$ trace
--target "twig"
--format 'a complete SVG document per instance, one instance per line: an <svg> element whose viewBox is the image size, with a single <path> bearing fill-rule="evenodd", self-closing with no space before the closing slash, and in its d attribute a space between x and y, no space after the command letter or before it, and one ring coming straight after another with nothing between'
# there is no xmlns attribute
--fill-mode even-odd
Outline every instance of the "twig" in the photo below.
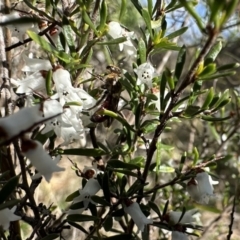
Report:
<svg viewBox="0 0 240 240"><path fill-rule="evenodd" d="M231 238L231 236L233 232L232 230L234 222L234 216L236 201L236 196L234 196L232 209L230 217L232 218L230 218L229 231L227 236L227 240L230 240Z"/></svg>

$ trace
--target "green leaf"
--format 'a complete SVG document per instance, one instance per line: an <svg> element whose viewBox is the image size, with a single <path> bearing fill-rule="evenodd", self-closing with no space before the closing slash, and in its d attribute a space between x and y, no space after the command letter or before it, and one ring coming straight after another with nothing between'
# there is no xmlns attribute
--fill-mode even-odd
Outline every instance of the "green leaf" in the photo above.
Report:
<svg viewBox="0 0 240 240"><path fill-rule="evenodd" d="M45 39L34 32L28 30L27 33L32 40L41 46L42 49L48 52L53 54L61 60L65 62L66 63L70 63L72 59L71 56L70 56L64 52L61 52L59 51L54 47L48 43Z"/></svg>
<svg viewBox="0 0 240 240"><path fill-rule="evenodd" d="M138 48L139 56L141 64L145 63L146 61L146 47L145 43L142 38L140 38L138 44Z"/></svg>
<svg viewBox="0 0 240 240"><path fill-rule="evenodd" d="M4 184L0 192L0 204L2 204L6 199L7 201L7 199L16 188L18 184L19 178L20 177L17 176L13 177L9 180L8 181L6 184Z"/></svg>
<svg viewBox="0 0 240 240"><path fill-rule="evenodd" d="M68 202L74 201L72 200L80 195L79 190L77 190L71 194L67 197L65 201Z"/></svg>
<svg viewBox="0 0 240 240"><path fill-rule="evenodd" d="M77 222L93 221L98 221L99 219L98 217L94 216L85 215L79 214L70 214L72 215L68 215L67 218L68 221Z"/></svg>
<svg viewBox="0 0 240 240"><path fill-rule="evenodd" d="M215 61L216 58L220 52L222 48L222 42L220 41L218 41L210 50L208 54L206 55L204 63L205 66Z"/></svg>
<svg viewBox="0 0 240 240"><path fill-rule="evenodd" d="M161 215L160 211L158 207L154 202L150 201L148 201L148 204L151 209L156 212L159 218L160 219L161 219Z"/></svg>
<svg viewBox="0 0 240 240"><path fill-rule="evenodd" d="M186 48L184 45L179 52L177 59L175 70L175 76L177 80L179 80L184 67L186 56Z"/></svg>
<svg viewBox="0 0 240 240"><path fill-rule="evenodd" d="M205 67L204 67L202 71L198 76L198 78L202 79L200 78L204 77L214 74L216 71L216 65L215 63L211 63L209 64Z"/></svg>
<svg viewBox="0 0 240 240"><path fill-rule="evenodd" d="M210 75L202 77L201 76L201 80L205 81L208 80L212 80L217 79L222 77L231 76L236 74L236 71L226 71L228 72L219 73L218 75L218 73L208 76Z"/></svg>
<svg viewBox="0 0 240 240"><path fill-rule="evenodd" d="M121 22L124 15L125 15L127 7L127 0L121 0L121 5L119 17L119 22Z"/></svg>
<svg viewBox="0 0 240 240"><path fill-rule="evenodd" d="M98 33L93 22L91 20L89 16L86 11L87 10L83 10L82 12L82 16L85 22L86 23L87 23L92 30L93 30L96 35L98 35Z"/></svg>
<svg viewBox="0 0 240 240"><path fill-rule="evenodd" d="M111 216L107 216L105 222L104 221L103 226L106 232L110 231L112 229L113 225L113 220Z"/></svg>
<svg viewBox="0 0 240 240"><path fill-rule="evenodd" d="M221 71L232 70L236 68L239 68L240 64L238 63L232 63L224 65L223 65L217 68L217 72Z"/></svg>
<svg viewBox="0 0 240 240"><path fill-rule="evenodd" d="M138 191L142 188L143 188L144 185L142 184L140 180L136 180L130 187L127 192L127 196L129 196L129 197L136 193Z"/></svg>
<svg viewBox="0 0 240 240"><path fill-rule="evenodd" d="M103 32L102 31L104 30L107 19L107 5L105 0L103 0L101 5L100 14L100 18L99 31Z"/></svg>
<svg viewBox="0 0 240 240"><path fill-rule="evenodd" d="M153 170L153 172L158 172L167 173L171 173L175 172L175 168L167 166L165 166L161 165L158 169L156 166Z"/></svg>
<svg viewBox="0 0 240 240"><path fill-rule="evenodd" d="M137 178L138 176L138 174L130 171L130 170L115 168L108 168L111 170L117 172L122 173L128 176L132 176Z"/></svg>
<svg viewBox="0 0 240 240"><path fill-rule="evenodd" d="M73 210L78 210L84 208L84 204L83 201L78 202L74 203L69 207L69 208Z"/></svg>
<svg viewBox="0 0 240 240"><path fill-rule="evenodd" d="M227 120L231 118L231 116L223 117L224 118L217 117L205 116L201 116L201 119L206 120L204 121L215 122L221 121L219 122Z"/></svg>
<svg viewBox="0 0 240 240"><path fill-rule="evenodd" d="M71 52L75 52L75 42L73 37L73 33L72 29L70 25L63 25L63 33L68 46L71 51Z"/></svg>
<svg viewBox="0 0 240 240"><path fill-rule="evenodd" d="M143 8L142 11L142 16L145 22L150 35L152 40L154 39L153 36L152 28L151 23L151 18L147 9L145 8Z"/></svg>
<svg viewBox="0 0 240 240"><path fill-rule="evenodd" d="M188 29L188 27L183 27L178 30L166 36L165 37L169 40L177 37L181 35L187 31Z"/></svg>
<svg viewBox="0 0 240 240"><path fill-rule="evenodd" d="M71 221L67 221L68 223L69 224L74 227L78 229L88 235L89 234L85 229L85 228L80 225L76 223Z"/></svg>
<svg viewBox="0 0 240 240"><path fill-rule="evenodd" d="M202 109L208 109L208 108L214 97L214 90L212 86L210 89L211 90L209 90L205 100L202 106Z"/></svg>
<svg viewBox="0 0 240 240"><path fill-rule="evenodd" d="M140 14L141 16L142 14L142 8L143 10L142 6L138 0L131 0L131 1L137 10Z"/></svg>
<svg viewBox="0 0 240 240"><path fill-rule="evenodd" d="M95 196L91 196L91 198L95 203L105 206L111 206L111 204L104 199L104 197ZM103 186L106 187L108 186Z"/></svg>
<svg viewBox="0 0 240 240"><path fill-rule="evenodd" d="M184 112L184 116L188 117L192 117L199 113L200 107L198 106L189 105L189 107L188 105Z"/></svg>
<svg viewBox="0 0 240 240"><path fill-rule="evenodd" d="M108 41L102 42L97 42L97 45L110 45L122 43L128 40L127 39L126 37L119 37L121 38L116 38Z"/></svg>
<svg viewBox="0 0 240 240"><path fill-rule="evenodd" d="M154 46L154 50L165 49L169 50L178 51L181 49L180 47L175 44L177 43L170 42L165 38L161 40L161 42L155 45Z"/></svg>
<svg viewBox="0 0 240 240"><path fill-rule="evenodd" d="M140 167L144 167L145 163L145 158L143 156L140 156L136 157L130 161L130 165L131 164L138 166L140 169Z"/></svg>
<svg viewBox="0 0 240 240"><path fill-rule="evenodd" d="M173 146L164 144L160 142L157 143L157 148L167 151L171 151L175 149L174 148Z"/></svg>
<svg viewBox="0 0 240 240"><path fill-rule="evenodd" d="M48 96L52 96L53 95L52 86L52 70L49 70L47 73L46 82L46 86L47 94Z"/></svg>
<svg viewBox="0 0 240 240"><path fill-rule="evenodd" d="M139 169L139 166L131 163L126 163L119 160L109 160L107 163L107 165L113 168L119 168L126 169L130 170Z"/></svg>
<svg viewBox="0 0 240 240"><path fill-rule="evenodd" d="M193 150L194 157L193 162L193 166L195 166L196 165L199 158L199 153L197 148L195 146Z"/></svg>
<svg viewBox="0 0 240 240"><path fill-rule="evenodd" d="M61 154L66 155L72 155L85 156L89 156L96 157L109 154L110 153L107 153L100 149L92 148L94 149L80 148L71 148L73 149L69 149L61 150Z"/></svg>
<svg viewBox="0 0 240 240"><path fill-rule="evenodd" d="M48 235L45 237L41 238L41 240L50 240L54 239L59 238L60 234L55 233L53 234Z"/></svg>
<svg viewBox="0 0 240 240"><path fill-rule="evenodd" d="M121 123L122 123L124 127L125 127L129 130L134 132L136 131L132 128L133 127L129 125L129 123L118 114L109 110L105 109L101 110L103 111L99 111L99 114L101 114L109 116L116 119L117 120Z"/></svg>
<svg viewBox="0 0 240 240"><path fill-rule="evenodd" d="M179 0L179 1L183 7L184 7L186 11L188 11L190 15L194 18L198 26L200 31L204 31L204 26L202 20L202 19L197 13L194 8L193 3L190 1L183 0Z"/></svg>

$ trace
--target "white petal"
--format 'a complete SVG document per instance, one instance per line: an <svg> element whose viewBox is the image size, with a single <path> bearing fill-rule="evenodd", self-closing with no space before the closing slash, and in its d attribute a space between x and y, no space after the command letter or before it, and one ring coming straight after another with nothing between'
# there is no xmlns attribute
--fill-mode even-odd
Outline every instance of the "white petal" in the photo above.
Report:
<svg viewBox="0 0 240 240"><path fill-rule="evenodd" d="M23 66L22 71L29 72L34 72L42 70L46 70L47 71L53 68L49 60L41 59L32 58L28 58L25 54L23 54L23 58L25 63L24 68Z"/></svg>
<svg viewBox="0 0 240 240"><path fill-rule="evenodd" d="M56 100L49 99L49 100L44 101L43 108L44 117L48 118L59 114L63 113L63 108L61 104Z"/></svg>
<svg viewBox="0 0 240 240"><path fill-rule="evenodd" d="M18 135L22 132L27 130L32 127L33 127L33 125L45 119L42 116L41 106L40 105L36 105L33 107L20 109L19 111L7 117L3 118L0 119L0 132L1 134L6 140L14 137Z"/></svg>
<svg viewBox="0 0 240 240"><path fill-rule="evenodd" d="M59 92L61 90L68 90L69 87L72 88L71 78L70 74L67 70L60 68L59 68L53 72L53 80L56 86L57 91Z"/></svg>
<svg viewBox="0 0 240 240"><path fill-rule="evenodd" d="M109 22L108 26L109 28L108 33L111 37L115 39L116 38L122 37L121 32L122 34L122 29L121 25L117 22L111 21L113 22Z"/></svg>
<svg viewBox="0 0 240 240"><path fill-rule="evenodd" d="M126 207L125 205L124 207L124 211L130 215L137 226L139 230L143 232L144 230L145 225L152 224L153 222L153 220L152 219L148 219L143 213L138 203L137 202L133 202L130 206Z"/></svg>
<svg viewBox="0 0 240 240"><path fill-rule="evenodd" d="M11 79L11 83L17 86L18 87L16 91L16 93L22 94L23 93L31 93L34 91L42 91L46 92L46 81L45 79L40 72L36 72L26 77L25 79L17 81L13 79Z"/></svg>
<svg viewBox="0 0 240 240"><path fill-rule="evenodd" d="M171 211L169 214L170 223L174 224L181 223L183 224L190 223L194 222L195 220L193 217L193 216L197 211L196 209L193 209L186 211L181 219L180 223L179 221L181 216L182 216L182 212L178 211L180 212L175 211Z"/></svg>
<svg viewBox="0 0 240 240"><path fill-rule="evenodd" d="M7 230L9 228L10 222L20 220L21 218L21 217L16 215L13 213L15 208L14 208L11 210L7 208L0 210L0 225L4 228L2 229Z"/></svg>
<svg viewBox="0 0 240 240"><path fill-rule="evenodd" d="M47 181L49 182L52 176L53 172L59 172L65 170L65 168L62 168L56 165L56 162L52 160L52 159L46 152L43 148L40 142L31 140L30 139L28 140L24 140L22 143L22 151L23 155L27 157L31 162L33 166L37 169L40 174L44 176Z"/></svg>

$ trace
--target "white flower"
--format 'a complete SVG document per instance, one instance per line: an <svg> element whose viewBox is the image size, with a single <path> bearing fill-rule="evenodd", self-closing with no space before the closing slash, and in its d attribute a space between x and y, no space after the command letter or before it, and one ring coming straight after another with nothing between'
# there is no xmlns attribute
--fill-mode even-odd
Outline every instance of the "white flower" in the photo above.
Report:
<svg viewBox="0 0 240 240"><path fill-rule="evenodd" d="M60 159L60 155L59 155L53 160L47 153L43 148L40 142L31 140L29 139L22 139L22 151L23 155L27 157L31 162L34 167L35 167L41 176L42 174L48 183L51 179L53 173L56 172L64 171L65 169L58 166L57 165L57 164Z"/></svg>
<svg viewBox="0 0 240 240"><path fill-rule="evenodd" d="M133 38L135 34L133 33L135 32L130 32L125 29L117 22L111 21L108 25L108 34L114 39L122 37L126 37L127 40L124 42L119 44L119 48L121 52L125 46L126 49L127 47L127 53L130 55L134 54L136 50L134 46L131 41L131 38Z"/></svg>
<svg viewBox="0 0 240 240"><path fill-rule="evenodd" d="M181 216L182 216L182 212L178 211L173 211L169 212L169 223L174 224L180 223L182 224L191 223L195 221L195 218L194 220L193 215L199 210L193 209L186 211L181 219L181 221L179 221Z"/></svg>
<svg viewBox="0 0 240 240"><path fill-rule="evenodd" d="M83 189L80 189L79 191L80 195L77 197L73 199L73 203L83 202L84 208L85 210L88 206L89 202L93 202L94 203L91 199L91 196L95 195L101 188L101 187L98 182L99 181L93 178L90 178L87 182Z"/></svg>
<svg viewBox="0 0 240 240"><path fill-rule="evenodd" d="M201 204L208 204L209 200L213 197L214 197L213 190L214 190L212 185L217 183L219 182L214 181L213 183L211 176L206 173L206 172L202 170L202 171L196 174L196 177L191 179L187 184L187 190L189 194L193 199L195 201Z"/></svg>
<svg viewBox="0 0 240 240"><path fill-rule="evenodd" d="M24 79L22 80L18 80L10 79L11 83L17 86L17 88L16 93L20 94L27 93L32 93L33 91L40 92L46 92L46 81L41 72L36 72L28 76Z"/></svg>
<svg viewBox="0 0 240 240"><path fill-rule="evenodd" d="M188 237L185 233L177 231L172 231L172 240L188 240Z"/></svg>
<svg viewBox="0 0 240 240"><path fill-rule="evenodd" d="M0 224L3 228L3 230L7 230L9 228L10 224L10 222L15 221L17 221L21 219L21 217L14 214L15 209L16 211L16 206L11 209L11 210L7 208L0 210Z"/></svg>
<svg viewBox="0 0 240 240"><path fill-rule="evenodd" d="M49 60L42 59L32 58L27 57L24 53L23 56L23 57L25 64L23 68L21 70L25 72L34 72L44 70L48 71L48 70L52 69L52 66Z"/></svg>
<svg viewBox="0 0 240 240"><path fill-rule="evenodd" d="M124 211L131 216L131 217L137 226L139 230L143 232L144 230L145 225L152 224L153 222L153 220L152 219L148 219L143 213L138 203L136 202L132 202L127 204L131 204L127 206L124 206Z"/></svg>
<svg viewBox="0 0 240 240"><path fill-rule="evenodd" d="M35 28L35 25L31 22L31 18L29 18L29 23L20 23L15 22L14 24L8 24L7 27L12 32L12 36L16 36L19 40L20 42L24 42L24 34L25 34L27 30ZM19 20L21 22L21 15L17 12L12 12L12 13L2 16L1 17L1 23L5 23L9 21L15 20Z"/></svg>
<svg viewBox="0 0 240 240"><path fill-rule="evenodd" d="M155 73L155 69L153 67L150 63L146 62L146 63L141 64L138 68L134 70L138 77L137 81L136 85L145 84L150 88L152 88L152 79L158 75Z"/></svg>

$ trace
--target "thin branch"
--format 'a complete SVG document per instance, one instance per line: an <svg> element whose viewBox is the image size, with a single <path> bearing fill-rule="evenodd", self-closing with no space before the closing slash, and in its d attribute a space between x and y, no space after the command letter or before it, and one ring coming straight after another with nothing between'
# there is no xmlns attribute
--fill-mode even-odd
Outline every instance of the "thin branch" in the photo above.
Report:
<svg viewBox="0 0 240 240"><path fill-rule="evenodd" d="M231 218L229 226L229 231L227 236L227 240L230 240L231 238L232 233L233 233L232 229L233 229L234 220L234 216L236 201L236 196L234 196L232 209L231 213L230 217L231 215Z"/></svg>

